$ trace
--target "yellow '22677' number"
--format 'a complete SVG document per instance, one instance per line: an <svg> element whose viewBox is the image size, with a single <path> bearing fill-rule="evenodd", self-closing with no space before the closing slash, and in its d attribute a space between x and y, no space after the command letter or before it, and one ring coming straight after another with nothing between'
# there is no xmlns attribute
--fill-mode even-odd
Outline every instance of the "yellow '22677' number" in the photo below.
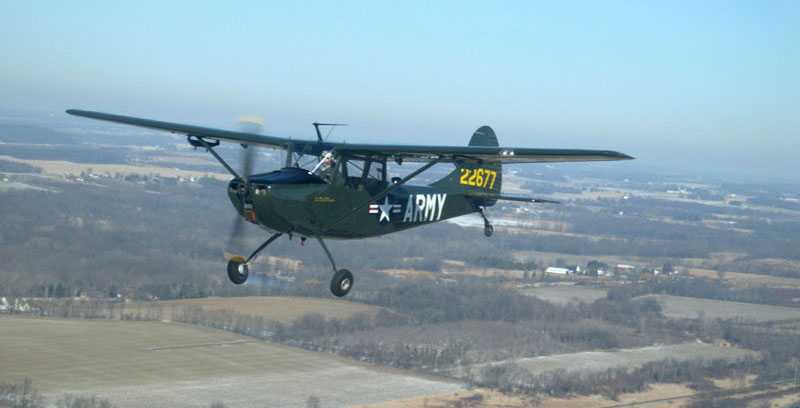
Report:
<svg viewBox="0 0 800 408"><path fill-rule="evenodd" d="M477 168L479 169L473 169L461 168L460 170L462 174L459 181L460 184L492 189L497 175L496 171Z"/></svg>

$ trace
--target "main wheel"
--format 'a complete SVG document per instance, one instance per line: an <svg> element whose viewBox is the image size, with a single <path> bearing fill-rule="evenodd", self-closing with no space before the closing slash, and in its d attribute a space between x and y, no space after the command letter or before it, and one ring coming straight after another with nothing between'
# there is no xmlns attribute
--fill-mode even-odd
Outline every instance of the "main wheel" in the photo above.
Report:
<svg viewBox="0 0 800 408"><path fill-rule="evenodd" d="M247 279L249 275L249 268L245 262L231 259L228 263L227 267L228 275L231 281L236 284L239 285L243 284Z"/></svg>
<svg viewBox="0 0 800 408"><path fill-rule="evenodd" d="M493 232L493 226L489 225L486 225L484 229L484 234L487 238L488 237L492 236Z"/></svg>
<svg viewBox="0 0 800 408"><path fill-rule="evenodd" d="M331 281L330 287L331 291L335 296L340 297L347 295L352 287L354 282L353 275L349 270L345 269L341 269L335 273Z"/></svg>

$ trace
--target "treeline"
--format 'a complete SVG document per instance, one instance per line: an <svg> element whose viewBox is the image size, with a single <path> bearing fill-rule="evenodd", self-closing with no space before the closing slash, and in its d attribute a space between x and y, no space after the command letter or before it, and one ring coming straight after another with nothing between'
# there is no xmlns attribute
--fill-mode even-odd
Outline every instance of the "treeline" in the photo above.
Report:
<svg viewBox="0 0 800 408"><path fill-rule="evenodd" d="M779 328L769 328L743 325L730 321L718 321L711 323L718 327L718 335L727 341L745 348L760 351L763 358L758 362L756 369L753 373L758 374L757 382L765 382L788 379L792 379L800 366L800 338L795 330L786 330Z"/></svg>
<svg viewBox="0 0 800 408"><path fill-rule="evenodd" d="M10 383L0 382L0 404L7 405L13 407L25 407L36 408L41 407L42 398L37 388L33 387L32 379L26 377L18 383Z"/></svg>
<svg viewBox="0 0 800 408"><path fill-rule="evenodd" d="M456 285L434 285L427 281L409 281L390 290L381 290L359 295L359 301L378 306L386 307L411 317L418 323L438 323L465 320L482 320L514 322L533 319L540 320L556 320L566 322L578 320L577 314L538 299L520 294L517 290L487 283L479 279L467 277L459 279Z"/></svg>
<svg viewBox="0 0 800 408"><path fill-rule="evenodd" d="M164 313L163 309L159 303L155 302L128 303L118 300L77 299L69 298L60 300L52 299L36 299L30 301L31 314L49 317L80 319L111 319L145 321L160 321Z"/></svg>
<svg viewBox="0 0 800 408"><path fill-rule="evenodd" d="M656 383L666 383L687 384L696 390L711 389L715 387L709 378L723 378L757 364L751 359L744 359L735 363L720 359L710 360L699 359L693 360L678 360L669 358L662 360L649 362L637 368L618 367L601 371L569 371L562 369L535 374L514 363L504 363L489 365L467 379L477 385L494 388L506 392L528 394L542 394L554 396L564 396L574 394L585 395L600 394L615 401L620 394L646 391L647 384Z"/></svg>
<svg viewBox="0 0 800 408"><path fill-rule="evenodd" d="M760 359L749 361L746 368L747 374L755 374L757 383L765 383L780 380L793 379L796 371L800 365L800 339L795 328L791 326L784 327L771 325L764 327L760 325L744 324L734 319L725 320L719 319L697 319L684 322L686 331L696 333L697 337L707 342L725 341L733 345L760 352Z"/></svg>
<svg viewBox="0 0 800 408"><path fill-rule="evenodd" d="M0 172L23 173L42 173L42 168L33 166L25 163L0 159Z"/></svg>
<svg viewBox="0 0 800 408"><path fill-rule="evenodd" d="M0 382L0 406L14 408L114 408L115 406L109 400L95 396L83 396L66 393L53 404L47 404L38 389L33 384L31 379L26 377L21 381L17 383L13 383ZM224 404L217 402L210 403L211 408L224 408Z"/></svg>
<svg viewBox="0 0 800 408"><path fill-rule="evenodd" d="M6 406L16 408L43 408L47 407L64 408L112 408L114 407L108 400L94 396L89 397L77 396L67 393L55 402L56 405L46 404L40 392L33 384L31 379L26 377L21 381L17 383L6 383L0 382L0 406Z"/></svg>

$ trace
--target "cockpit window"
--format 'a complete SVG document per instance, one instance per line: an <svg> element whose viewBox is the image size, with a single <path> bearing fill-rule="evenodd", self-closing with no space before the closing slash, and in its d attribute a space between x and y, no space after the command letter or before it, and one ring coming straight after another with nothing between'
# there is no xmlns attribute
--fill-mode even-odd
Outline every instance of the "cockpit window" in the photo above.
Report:
<svg viewBox="0 0 800 408"><path fill-rule="evenodd" d="M351 158L343 162L342 170L346 186L355 189L365 189L371 192L378 191L386 187L386 178L385 161L381 161L366 159L357 159Z"/></svg>

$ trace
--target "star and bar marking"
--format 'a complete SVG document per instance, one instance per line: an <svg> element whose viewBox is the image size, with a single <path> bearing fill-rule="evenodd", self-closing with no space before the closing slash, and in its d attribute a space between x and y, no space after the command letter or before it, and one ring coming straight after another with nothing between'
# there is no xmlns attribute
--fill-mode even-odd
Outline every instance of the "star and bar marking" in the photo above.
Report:
<svg viewBox="0 0 800 408"><path fill-rule="evenodd" d="M390 204L388 196L385 198L383 203L375 204L371 204L369 208L369 214L378 214L378 222L382 224L388 224L391 220L391 214L397 214L401 213L402 208L401 204Z"/></svg>

